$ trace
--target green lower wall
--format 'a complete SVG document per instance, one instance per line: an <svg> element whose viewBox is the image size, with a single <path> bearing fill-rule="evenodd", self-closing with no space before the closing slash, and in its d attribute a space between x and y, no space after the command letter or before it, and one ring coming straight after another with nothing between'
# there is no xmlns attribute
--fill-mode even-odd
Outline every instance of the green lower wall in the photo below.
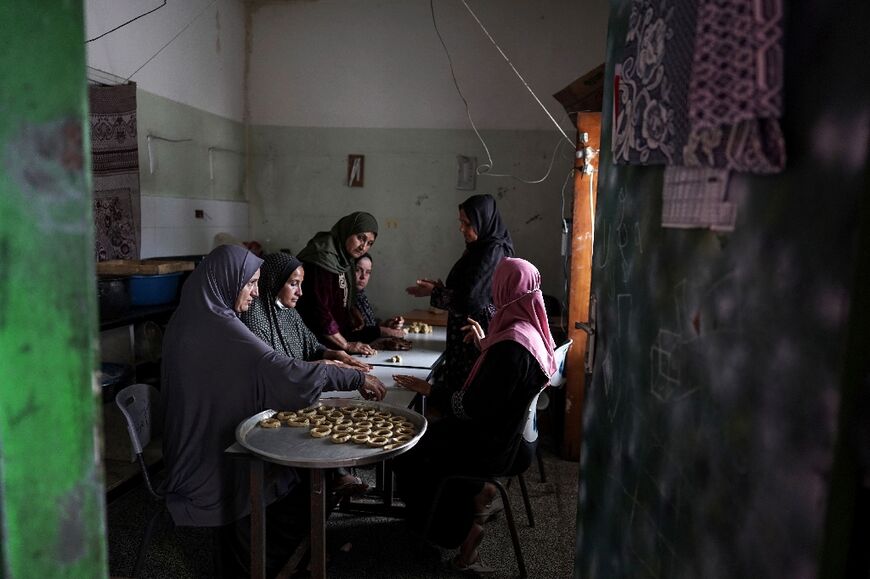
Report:
<svg viewBox="0 0 870 579"><path fill-rule="evenodd" d="M140 173L140 190L143 195L195 198L236 201L244 201L244 156L219 150L213 153L214 165L213 180L210 169L209 148L216 147L244 152L244 124L148 92L140 88L137 92L137 113ZM154 171L150 168L147 138L148 134L174 139L192 139L186 142L173 143L152 139L151 147Z"/></svg>

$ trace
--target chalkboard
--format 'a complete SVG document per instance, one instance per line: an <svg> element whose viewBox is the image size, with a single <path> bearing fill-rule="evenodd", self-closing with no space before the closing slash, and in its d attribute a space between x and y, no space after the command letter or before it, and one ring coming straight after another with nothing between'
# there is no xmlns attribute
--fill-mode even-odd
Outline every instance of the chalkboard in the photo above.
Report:
<svg viewBox="0 0 870 579"><path fill-rule="evenodd" d="M651 578L820 578L819 565L843 384L850 314L860 299L852 287L857 261L859 200L865 194L870 93L870 37L858 23L868 23L868 2L829 2L818 0L787 4L785 54L786 81L784 123L788 160L786 171L776 176L731 175L730 200L738 203L738 219L734 233L661 228L662 167L613 165L611 152L613 64L620 58L632 1L612 0L607 52L607 76L593 267L593 292L597 298L597 352L584 410L576 576L586 579Z"/></svg>

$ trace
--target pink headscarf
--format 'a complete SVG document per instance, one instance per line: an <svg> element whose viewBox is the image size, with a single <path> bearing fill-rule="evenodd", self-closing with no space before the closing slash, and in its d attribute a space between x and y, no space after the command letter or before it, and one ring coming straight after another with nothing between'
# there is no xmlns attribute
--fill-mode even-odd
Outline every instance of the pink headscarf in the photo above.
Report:
<svg viewBox="0 0 870 579"><path fill-rule="evenodd" d="M476 374L489 348L497 343L508 340L516 342L528 350L539 363L543 372L550 378L556 370L554 351L555 347L550 331L540 286L540 274L536 267L528 261L517 258L504 258L495 269L492 288L493 302L497 310L489 325L489 335L480 341L482 352L475 363L463 388L467 388Z"/></svg>

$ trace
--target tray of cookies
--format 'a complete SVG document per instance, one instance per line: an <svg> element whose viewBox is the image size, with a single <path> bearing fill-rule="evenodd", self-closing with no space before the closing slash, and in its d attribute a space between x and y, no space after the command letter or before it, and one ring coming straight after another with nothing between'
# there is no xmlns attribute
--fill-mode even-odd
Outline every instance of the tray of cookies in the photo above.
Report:
<svg viewBox="0 0 870 579"><path fill-rule="evenodd" d="M285 410L265 410L242 421L236 429L236 438L239 444L249 451L275 463L306 468L328 468L369 464L382 461L404 453L415 445L426 431L427 423L423 416L411 410L378 402L341 399L325 399L308 408L293 411Z"/></svg>

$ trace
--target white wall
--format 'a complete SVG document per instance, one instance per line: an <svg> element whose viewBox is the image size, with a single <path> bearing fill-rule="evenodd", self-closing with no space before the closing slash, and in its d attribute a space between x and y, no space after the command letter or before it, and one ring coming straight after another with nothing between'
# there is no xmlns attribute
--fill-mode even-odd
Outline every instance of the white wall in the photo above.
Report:
<svg viewBox="0 0 870 579"><path fill-rule="evenodd" d="M236 121L243 120L243 85L245 28L243 3L236 0L186 0L168 2L164 7L100 39L86 44L88 66L125 78L131 77L142 90ZM158 6L160 0L86 0L86 35L89 40L136 16ZM137 73L132 74L154 55L180 31L179 36Z"/></svg>
<svg viewBox="0 0 870 579"><path fill-rule="evenodd" d="M112 84L128 78L137 83L141 206L141 257L199 254L210 252L215 233L229 233L243 240L249 237L248 208L242 188L244 159L238 154L215 153L215 168L211 172L209 147L244 151L243 109L244 101L244 53L245 31L244 4L238 0L189 0L168 2L164 7L86 45L90 78ZM93 38L161 4L159 0L86 0L87 39ZM149 159L146 135L189 140L181 143L152 142L153 159ZM204 219L194 218L196 208L205 211ZM132 74L156 54L151 62Z"/></svg>
<svg viewBox="0 0 870 579"><path fill-rule="evenodd" d="M248 233L248 203L215 200L162 197L142 197L142 231L141 250L142 258L181 255L197 255L206 254L214 248L214 237L219 233L227 233L241 240L246 240ZM196 218L197 209L204 213L202 218Z"/></svg>
<svg viewBox="0 0 870 579"><path fill-rule="evenodd" d="M453 85L446 56L435 34L428 0L321 0L304 2L272 3L258 8L254 14L250 86L253 124L314 127L448 128L470 128L463 104ZM467 2L543 102L567 129L571 127L558 103L550 96L603 61L608 8L606 0L476 0ZM439 28L453 60L457 77L479 129L555 129L459 0L435 0L434 5Z"/></svg>

